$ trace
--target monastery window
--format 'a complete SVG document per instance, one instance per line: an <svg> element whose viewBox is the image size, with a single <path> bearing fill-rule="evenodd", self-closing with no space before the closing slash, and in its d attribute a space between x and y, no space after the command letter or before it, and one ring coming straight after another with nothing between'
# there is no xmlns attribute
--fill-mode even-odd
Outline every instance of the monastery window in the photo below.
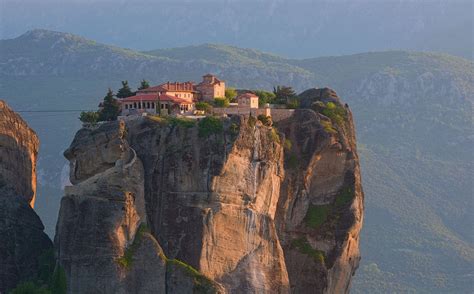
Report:
<svg viewBox="0 0 474 294"><path fill-rule="evenodd" d="M152 102L152 107L154 110L155 106L155 102Z"/></svg>
<svg viewBox="0 0 474 294"><path fill-rule="evenodd" d="M151 107L150 106L150 102L147 102L147 108L150 109Z"/></svg>
<svg viewBox="0 0 474 294"><path fill-rule="evenodd" d="M138 103L134 102L133 107L135 110L137 108L137 104Z"/></svg>

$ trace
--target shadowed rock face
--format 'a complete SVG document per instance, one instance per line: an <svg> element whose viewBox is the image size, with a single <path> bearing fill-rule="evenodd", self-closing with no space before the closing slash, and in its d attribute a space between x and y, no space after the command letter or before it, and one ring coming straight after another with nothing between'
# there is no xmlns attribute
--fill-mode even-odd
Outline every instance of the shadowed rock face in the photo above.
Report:
<svg viewBox="0 0 474 294"><path fill-rule="evenodd" d="M60 263L66 272L68 293L168 293L168 288L176 289L175 293L191 292L199 280L204 291L219 290L219 285L197 275L192 275L178 263L174 263L166 258L160 246L153 236L148 233L144 196L144 172L142 162L124 138L125 124L107 124L95 131L84 129L79 132L70 148L64 154L70 161L71 169L70 180L76 185L65 187L65 195L62 199L56 232L55 241ZM100 154L91 162L94 151Z"/></svg>
<svg viewBox="0 0 474 294"><path fill-rule="evenodd" d="M319 89L316 94L307 91L305 99L308 109L297 110L293 116L278 123L277 128L265 126L258 121L241 116L222 120L223 130L209 136L200 135L198 126L164 119L137 118L123 123L106 123L95 129L80 129L65 155L71 162L71 182L76 185L67 189L61 205L56 241L59 246L61 264L65 267L71 292L94 291L98 293L124 293L156 288L159 293L190 293L202 286L208 292L256 293L343 293L348 291L351 278L359 263L358 237L362 222L363 198L351 113L333 92L327 100L323 100ZM341 115L341 119L326 116L317 101L333 102ZM132 248L131 265L123 266L123 258ZM147 223L151 233L139 233L139 223ZM149 282L145 277L153 272L156 278Z"/></svg>
<svg viewBox="0 0 474 294"><path fill-rule="evenodd" d="M182 260L198 269L207 276L219 282L232 292L288 292L288 280L283 255L274 224L274 219L283 171L283 149L271 136L272 129L258 123L255 127L247 119L238 117L224 123L225 132L205 138L200 137L196 127L187 129L174 126L163 127L154 122L144 120L129 125L130 144L135 148L145 167L145 194L148 216L154 233L168 256ZM229 130L231 124L238 125L240 130L235 133Z"/></svg>
<svg viewBox="0 0 474 294"><path fill-rule="evenodd" d="M36 190L36 159L39 145L39 141L36 135L21 118L8 107L5 102L0 100L0 293L4 292L15 287L18 282L36 278L38 267L38 260L40 256L52 247L52 243L43 231L44 227L41 221L33 209Z"/></svg>
<svg viewBox="0 0 474 294"><path fill-rule="evenodd" d="M338 130L336 134L331 135L321 126L321 121L328 119L310 110L299 110L292 118L278 122L278 127L292 143L291 150L287 151L285 163L285 177L282 185L276 218L278 231L284 252L292 293L341 293L348 292L351 279L358 266L360 258L358 239L363 217L363 194L361 185L359 165L351 116L350 112L347 108L347 120L343 126L332 125Z"/></svg>

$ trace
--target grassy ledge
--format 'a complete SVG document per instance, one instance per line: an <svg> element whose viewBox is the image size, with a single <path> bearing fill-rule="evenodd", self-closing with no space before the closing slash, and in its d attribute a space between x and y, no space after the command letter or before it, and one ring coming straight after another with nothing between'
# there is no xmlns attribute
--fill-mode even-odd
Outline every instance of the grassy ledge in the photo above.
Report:
<svg viewBox="0 0 474 294"><path fill-rule="evenodd" d="M135 237L131 245L127 247L125 251L123 256L122 256L117 259L117 263L124 268L129 269L132 264L133 260L133 257L140 244L141 238L143 234L143 233L148 232L150 231L147 225L143 223L141 223L135 235Z"/></svg>
<svg viewBox="0 0 474 294"><path fill-rule="evenodd" d="M323 265L325 265L325 254L323 251L319 250L313 249L305 237L303 237L296 239L292 240L291 247L297 249L298 251L311 257L317 262Z"/></svg>

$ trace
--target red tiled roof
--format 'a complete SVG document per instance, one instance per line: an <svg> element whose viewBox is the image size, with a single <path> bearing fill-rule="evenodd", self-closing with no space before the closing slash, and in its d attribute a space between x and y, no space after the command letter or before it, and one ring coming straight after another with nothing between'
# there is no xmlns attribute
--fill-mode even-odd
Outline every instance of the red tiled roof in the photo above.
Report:
<svg viewBox="0 0 474 294"><path fill-rule="evenodd" d="M194 82L189 81L187 82L169 82L138 91L138 92L142 93L153 92L165 92L169 91L178 92L190 92L194 91Z"/></svg>
<svg viewBox="0 0 474 294"><path fill-rule="evenodd" d="M170 95L164 94L158 96L157 94L142 94L134 96L133 96L118 100L120 101L118 102L141 102L139 101L148 102L154 102L158 100L161 101L170 101L177 104L191 104L194 102L185 99Z"/></svg>
<svg viewBox="0 0 474 294"><path fill-rule="evenodd" d="M181 104L191 104L194 102L184 99L175 96L164 94L163 94L159 96L159 100L162 101L170 101L174 103Z"/></svg>
<svg viewBox="0 0 474 294"><path fill-rule="evenodd" d="M247 92L249 93L245 93L238 96L237 99L242 98L258 98L258 96L253 93Z"/></svg>
<svg viewBox="0 0 474 294"><path fill-rule="evenodd" d="M164 83L160 85L159 86L167 90L168 91L193 91L194 87L194 83L189 81L187 82L175 82L171 83L171 82Z"/></svg>
<svg viewBox="0 0 474 294"><path fill-rule="evenodd" d="M133 96L117 100L120 102L129 102L146 101L156 101L158 97L158 95L156 94L143 94L139 95Z"/></svg>
<svg viewBox="0 0 474 294"><path fill-rule="evenodd" d="M156 86L155 86L144 89L138 91L139 93L156 92L165 91L167 90L160 85Z"/></svg>
<svg viewBox="0 0 474 294"><path fill-rule="evenodd" d="M211 77L213 78L211 82L204 81L204 80L197 85L198 86L209 86L209 85L213 86L217 84L219 84L225 81L223 81L219 79L215 76L211 74L207 74L203 76L203 78L207 77Z"/></svg>

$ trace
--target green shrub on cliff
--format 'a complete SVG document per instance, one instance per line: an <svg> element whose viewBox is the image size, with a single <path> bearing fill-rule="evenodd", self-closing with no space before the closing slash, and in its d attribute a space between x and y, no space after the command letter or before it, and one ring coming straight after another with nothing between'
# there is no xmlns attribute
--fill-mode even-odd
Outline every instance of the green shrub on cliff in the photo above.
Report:
<svg viewBox="0 0 474 294"><path fill-rule="evenodd" d="M304 220L307 226L311 228L316 228L323 224L327 219L329 213L330 207L327 205L314 205L310 204L305 217Z"/></svg>
<svg viewBox="0 0 474 294"><path fill-rule="evenodd" d="M323 251L315 249L313 249L307 240L306 237L302 237L297 239L292 240L291 247L297 249L298 251L311 257L317 262L322 264L325 265L325 255Z"/></svg>
<svg viewBox="0 0 474 294"><path fill-rule="evenodd" d="M248 125L252 127L253 128L256 124L257 120L254 116L250 115L248 121Z"/></svg>
<svg viewBox="0 0 474 294"><path fill-rule="evenodd" d="M202 137L207 137L211 135L211 134L215 134L219 133L223 131L223 125L222 121L218 118L217 117L209 116L210 117L206 117L199 121L198 125L199 129L199 136Z"/></svg>
<svg viewBox="0 0 474 294"><path fill-rule="evenodd" d="M175 268L180 268L184 270L187 275L193 279L194 286L193 289L195 293L206 293L214 287L212 281L197 270L188 264L177 259L168 259L167 264L168 270L172 270Z"/></svg>
<svg viewBox="0 0 474 294"><path fill-rule="evenodd" d="M323 127L325 131L331 134L336 134L337 132L337 131L334 127L330 121L322 120L320 122Z"/></svg>
<svg viewBox="0 0 474 294"><path fill-rule="evenodd" d="M124 255L118 258L117 261L121 266L128 269L132 264L133 260L133 257L136 251L137 250L141 240L142 234L146 232L149 232L148 226L146 224L142 223L137 230L135 237L131 245L128 246L125 250Z"/></svg>
<svg viewBox="0 0 474 294"><path fill-rule="evenodd" d="M271 141L276 143L280 143L280 138L276 130L274 129L276 128L272 128L269 134Z"/></svg>
<svg viewBox="0 0 474 294"><path fill-rule="evenodd" d="M52 292L47 288L43 286L39 286L34 283L35 282L29 281L28 282L24 282L17 285L10 293L11 294L52 294Z"/></svg>
<svg viewBox="0 0 474 294"><path fill-rule="evenodd" d="M80 121L84 123L88 123L94 125L98 122L99 118L99 112L92 111L89 111L85 112L81 112L80 117L79 116Z"/></svg>
<svg viewBox="0 0 474 294"><path fill-rule="evenodd" d="M258 115L257 119L261 121L263 125L267 126L271 126L272 122L272 120L270 116L268 116L261 114L262 115Z"/></svg>
<svg viewBox="0 0 474 294"><path fill-rule="evenodd" d="M343 107L332 102L328 102L327 104L326 102L325 108L321 109L321 113L329 118L335 123L342 127L346 118L346 111Z"/></svg>
<svg viewBox="0 0 474 294"><path fill-rule="evenodd" d="M190 128L195 126L196 122L194 119L192 119L184 117L167 117L166 119L171 125L175 125L186 128Z"/></svg>
<svg viewBox="0 0 474 294"><path fill-rule="evenodd" d="M345 187L347 188L343 188L336 197L335 204L338 206L344 205L349 203L350 202L351 202L354 197L354 193L350 187Z"/></svg>
<svg viewBox="0 0 474 294"><path fill-rule="evenodd" d="M229 107L229 100L227 98L223 97L218 97L214 99L214 105L217 107L224 108Z"/></svg>
<svg viewBox="0 0 474 294"><path fill-rule="evenodd" d="M197 102L195 105L196 110L204 111L206 113L210 113L212 111L212 107L209 103L203 102Z"/></svg>

